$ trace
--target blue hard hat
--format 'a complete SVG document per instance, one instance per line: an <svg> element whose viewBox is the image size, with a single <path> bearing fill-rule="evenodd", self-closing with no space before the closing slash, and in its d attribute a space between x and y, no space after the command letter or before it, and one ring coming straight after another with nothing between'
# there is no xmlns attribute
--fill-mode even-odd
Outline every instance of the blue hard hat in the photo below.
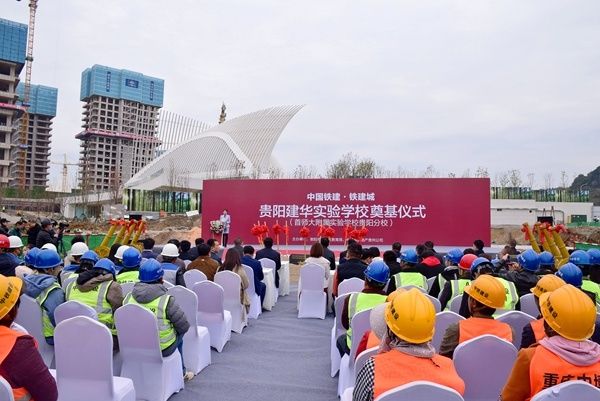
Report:
<svg viewBox="0 0 600 401"><path fill-rule="evenodd" d="M149 283L154 282L162 278L164 274L164 271L161 263L154 259L148 259L140 266L139 273L139 278L140 282Z"/></svg>
<svg viewBox="0 0 600 401"><path fill-rule="evenodd" d="M32 247L27 253L24 258L24 261L27 267L32 267L35 265L35 261L37 256L40 251L40 249L36 247Z"/></svg>
<svg viewBox="0 0 600 401"><path fill-rule="evenodd" d="M471 265L471 272L475 272L480 268L487 264L491 270L494 266L492 262L488 259L484 257L476 257L478 258L474 259Z"/></svg>
<svg viewBox="0 0 600 401"><path fill-rule="evenodd" d="M600 249L592 248L587 251L590 259L590 264L595 265L600 265Z"/></svg>
<svg viewBox="0 0 600 401"><path fill-rule="evenodd" d="M585 251L581 250L576 250L570 255L569 260L569 262L574 264L578 266L585 266L590 265L590 258L589 254Z"/></svg>
<svg viewBox="0 0 600 401"><path fill-rule="evenodd" d="M458 265L463 255L463 250L462 252L459 248L455 248L450 250L449 250L445 256L445 259L451 261L452 264Z"/></svg>
<svg viewBox="0 0 600 401"><path fill-rule="evenodd" d="M540 266L553 266L555 263L555 259L551 252L547 252L549 251L544 251L539 254L540 264Z"/></svg>
<svg viewBox="0 0 600 401"><path fill-rule="evenodd" d="M127 268L131 268L139 266L141 262L142 258L140 253L137 248L131 247L130 246L123 254L122 261L122 265Z"/></svg>
<svg viewBox="0 0 600 401"><path fill-rule="evenodd" d="M62 264L62 260L59 254L55 251L51 249L42 249L37 253L33 267L36 269L52 269Z"/></svg>
<svg viewBox="0 0 600 401"><path fill-rule="evenodd" d="M96 252L92 251L93 250L89 250L85 252L84 253L80 258L80 261L87 260L92 261L94 265L100 259Z"/></svg>
<svg viewBox="0 0 600 401"><path fill-rule="evenodd" d="M115 265L110 259L106 258L102 258L95 263L94 268L95 269L99 269L104 270L112 274L112 275L116 275L116 269Z"/></svg>
<svg viewBox="0 0 600 401"><path fill-rule="evenodd" d="M374 281L381 284L385 284L389 279L390 275L390 271L388 266L384 262L380 260L372 261L368 266L365 271L365 276L367 280Z"/></svg>
<svg viewBox="0 0 600 401"><path fill-rule="evenodd" d="M533 249L529 249L518 255L517 259L520 266L526 270L531 271L535 271L539 269L540 263L540 257Z"/></svg>
<svg viewBox="0 0 600 401"><path fill-rule="evenodd" d="M418 257L417 253L413 250L408 250L406 251L401 253L400 256L400 260L405 262L412 263L418 263Z"/></svg>
<svg viewBox="0 0 600 401"><path fill-rule="evenodd" d="M581 287L583 282L583 273L579 267L572 263L567 263L561 267L556 273L556 275L564 280L568 284L570 284L576 287Z"/></svg>

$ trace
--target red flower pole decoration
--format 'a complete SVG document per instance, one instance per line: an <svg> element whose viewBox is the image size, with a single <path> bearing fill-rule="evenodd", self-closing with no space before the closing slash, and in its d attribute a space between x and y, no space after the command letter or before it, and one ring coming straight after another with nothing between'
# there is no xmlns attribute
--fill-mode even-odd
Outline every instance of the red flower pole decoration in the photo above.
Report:
<svg viewBox="0 0 600 401"><path fill-rule="evenodd" d="M349 225L346 225L343 230L344 236L344 244L346 244L348 239L349 238L351 237L350 234L353 230L353 227Z"/></svg>
<svg viewBox="0 0 600 401"><path fill-rule="evenodd" d="M318 230L317 235L317 237L322 238L320 237L324 237L326 236L325 233L325 229L323 225L321 225Z"/></svg>
<svg viewBox="0 0 600 401"><path fill-rule="evenodd" d="M368 229L367 229L363 226L360 230L359 228L360 237L360 241L364 241L366 238L368 234Z"/></svg>
<svg viewBox="0 0 600 401"><path fill-rule="evenodd" d="M310 229L305 226L299 230L299 234L303 239L304 249L304 253L306 253L306 244L307 238L311 237L310 236Z"/></svg>
<svg viewBox="0 0 600 401"><path fill-rule="evenodd" d="M254 224L250 231L252 235L257 237L258 244L261 244L262 242L262 226L255 224Z"/></svg>
<svg viewBox="0 0 600 401"><path fill-rule="evenodd" d="M284 232L284 228L280 225L279 225L278 221L272 226L272 230L276 238L277 249L279 252L280 240L280 234Z"/></svg>
<svg viewBox="0 0 600 401"><path fill-rule="evenodd" d="M327 227L324 231L324 236L330 239L334 237L335 235L335 229L334 229L331 227Z"/></svg>
<svg viewBox="0 0 600 401"><path fill-rule="evenodd" d="M286 250L286 254L288 251L289 233L289 227L286 220L286 224L284 228L285 240Z"/></svg>

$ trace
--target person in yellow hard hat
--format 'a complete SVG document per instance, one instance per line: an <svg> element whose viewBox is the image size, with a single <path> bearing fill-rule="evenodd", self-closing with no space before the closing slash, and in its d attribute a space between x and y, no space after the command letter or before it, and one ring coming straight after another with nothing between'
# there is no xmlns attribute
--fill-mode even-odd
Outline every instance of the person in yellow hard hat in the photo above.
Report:
<svg viewBox="0 0 600 401"><path fill-rule="evenodd" d="M468 306L471 317L449 326L444 335L439 351L441 355L452 358L454 351L459 344L479 336L489 334L494 335L511 342L515 334L512 329L508 324L497 321L492 317L496 310L503 307L506 300L506 292L502 283L495 277L488 275L481 275L468 286L464 290L468 297Z"/></svg>
<svg viewBox="0 0 600 401"><path fill-rule="evenodd" d="M542 316L538 314L538 319L531 322L524 326L522 333L521 348L526 348L539 341L546 336L544 328L544 321ZM535 303L539 311L540 308L539 301L539 297L546 292L551 292L561 287L567 283L556 275L543 275L536 285L531 291L534 296Z"/></svg>
<svg viewBox="0 0 600 401"><path fill-rule="evenodd" d="M20 296L24 290L24 282L19 278L0 275L0 374L11 386L13 394L15 400L56 401L58 397L58 393L56 383L49 371L37 349L35 340L30 336L22 332L13 329L12 325L17 315L20 301Z"/></svg>
<svg viewBox="0 0 600 401"><path fill-rule="evenodd" d="M465 388L464 382L458 375L451 360L437 354L430 342L434 334L435 322L435 309L430 300L419 289L413 288L407 291L400 292L384 307L378 307L372 310L371 314L372 318L385 321L386 331L383 336L380 352L368 361L358 374L353 394L353 401L372 401L384 392L393 388L415 381L424 380L446 386L454 389L462 395ZM382 326L383 322L374 326Z"/></svg>
<svg viewBox="0 0 600 401"><path fill-rule="evenodd" d="M528 400L544 389L571 380L581 380L600 388L600 345L589 340L594 330L596 318L596 308L590 297L569 283L553 291L541 294L539 301L541 313L544 319L544 328L547 337L540 340L537 345L520 350L514 365L501 395L501 401L519 401Z"/></svg>

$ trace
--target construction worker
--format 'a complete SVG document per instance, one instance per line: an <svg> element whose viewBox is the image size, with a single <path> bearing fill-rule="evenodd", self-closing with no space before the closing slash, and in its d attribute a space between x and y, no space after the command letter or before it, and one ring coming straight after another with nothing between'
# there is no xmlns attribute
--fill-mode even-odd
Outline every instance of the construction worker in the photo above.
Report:
<svg viewBox="0 0 600 401"><path fill-rule="evenodd" d="M524 295L530 293L531 288L535 287L539 278L536 273L540 266L540 259L538 254L530 248L517 256L518 264L509 264L509 270L502 270L497 273L497 276L514 283L516 287L517 295L519 298Z"/></svg>
<svg viewBox="0 0 600 401"><path fill-rule="evenodd" d="M573 286L567 284L553 291L541 294L539 302L543 318L546 338L541 339L538 345L520 350L514 365L501 395L501 401L519 401L528 400L544 389L571 380L582 380L600 388L598 380L600 376L600 346L589 339L594 330L596 318L596 308L587 295Z"/></svg>
<svg viewBox="0 0 600 401"><path fill-rule="evenodd" d="M468 306L471 317L449 326L446 331L440 347L439 354L452 358L454 351L459 344L481 335L490 334L511 342L515 334L512 329L508 324L494 320L493 316L497 309L501 308L505 305L506 295L505 288L498 279L490 275L481 275L468 286L465 287L465 292L468 296Z"/></svg>
<svg viewBox="0 0 600 401"><path fill-rule="evenodd" d="M448 309L448 302L455 297L463 294L465 286L469 285L471 281L471 266L476 259L484 259L482 258L478 258L473 254L462 255L462 251L458 264L458 270L454 279L445 281L441 294L439 296L442 310ZM455 260L455 256L451 257Z"/></svg>
<svg viewBox="0 0 600 401"><path fill-rule="evenodd" d="M36 257L34 265L34 273L26 276L24 280L26 285L25 293L32 298L39 304L42 311L42 326L43 334L48 344L53 345L54 328L56 324L54 317L54 312L57 307L65 302L65 294L58 282L56 275L59 273L62 262L60 255L55 251L48 249L39 251Z"/></svg>
<svg viewBox="0 0 600 401"><path fill-rule="evenodd" d="M69 261L69 265L65 264L63 272L74 272L79 269L80 260L82 255L89 250L88 246L83 242L77 242L72 245L70 252L70 256L65 259Z"/></svg>
<svg viewBox="0 0 600 401"><path fill-rule="evenodd" d="M125 245L121 245L117 250L114 256L114 262L117 273L123 267L122 262L123 256L125 251L130 248L129 246Z"/></svg>
<svg viewBox="0 0 600 401"><path fill-rule="evenodd" d="M458 279L459 273L459 266L460 261L463 256L463 252L458 248L453 248L447 252L444 256L444 261L446 266L442 273L438 274L431 287L429 290L429 295L436 297L438 297L443 289L445 284L448 280L454 280Z"/></svg>
<svg viewBox="0 0 600 401"><path fill-rule="evenodd" d="M576 250L572 252L569 258L569 262L574 264L581 269L583 278L582 284L580 287L583 291L589 294L594 294L593 299L597 305L600 301L600 286L589 278L592 266L590 256L587 251L580 250Z"/></svg>
<svg viewBox="0 0 600 401"><path fill-rule="evenodd" d="M588 295L593 302L596 303L596 295L594 292L588 291L582 288L583 284L583 273L581 269L573 263L569 262L559 268L556 275L564 280L568 284L570 284L581 290Z"/></svg>
<svg viewBox="0 0 600 401"><path fill-rule="evenodd" d="M388 288L388 294L401 287L412 286L420 287L426 291L428 290L427 278L419 272L416 267L418 263L418 254L413 250L408 250L405 252L401 253L400 260L401 272L394 275L390 281Z"/></svg>
<svg viewBox="0 0 600 401"><path fill-rule="evenodd" d="M398 293L390 303L384 308L378 307L372 310L371 314L374 318L385 321L386 330L379 353L369 359L365 365L358 373L353 393L353 401L372 401L388 390L416 381L424 380L452 388L462 395L464 394L465 384L456 371L451 360L437 354L430 342L433 337L435 325L435 310L433 305L426 295L414 287L409 290ZM383 324L373 324L374 329Z"/></svg>
<svg viewBox="0 0 600 401"><path fill-rule="evenodd" d="M162 266L163 270L175 270L175 271L179 269L179 265L175 263L179 256L179 250L176 244L168 243L163 248L161 253L162 259Z"/></svg>
<svg viewBox="0 0 600 401"><path fill-rule="evenodd" d="M97 261L92 269L82 272L77 276L77 280L68 284L66 290L66 296L67 300L76 300L91 307L97 312L99 321L104 323L111 331L116 339L116 332L113 315L114 311L122 305L123 301L123 295L121 287L115 279L116 271L114 263L106 257Z"/></svg>
<svg viewBox="0 0 600 401"><path fill-rule="evenodd" d="M347 297L344 303L341 319L342 326L348 331L337 339L337 345L340 355L349 354L352 340L352 331L350 324L354 315L361 311L369 309L386 301L386 296L385 288L389 279L389 267L382 261L375 261L368 265L364 273L365 281L364 287L361 293L354 293Z"/></svg>
<svg viewBox="0 0 600 401"><path fill-rule="evenodd" d="M163 282L164 271L160 262L154 259L148 259L139 267L139 282L136 282L131 293L125 297L124 304L134 304L139 305L151 311L156 316L159 330L159 339L161 351L163 356L169 356L178 349L182 358L183 372L185 380L190 380L195 375L191 372L186 372L183 362L183 337L190 327L185 315L183 311L176 302L175 298L168 294Z"/></svg>
<svg viewBox="0 0 600 401"><path fill-rule="evenodd" d="M140 264L142 260L141 254L138 249L131 247L124 252L122 260L123 267L120 271L116 277L117 280L120 284L130 282L134 282L134 283L139 281L139 272Z"/></svg>
<svg viewBox="0 0 600 401"><path fill-rule="evenodd" d="M526 348L539 341L546 336L544 329L544 321L540 314L536 320L524 326L522 334L521 348ZM536 285L531 291L533 293L536 306L540 310L539 297L546 292L551 292L561 287L567 283L556 275L545 275L540 279Z"/></svg>
<svg viewBox="0 0 600 401"><path fill-rule="evenodd" d="M539 254L540 264L539 268L536 272L536 275L540 276L549 274L553 274L556 272L555 263L555 259L551 252L544 251Z"/></svg>
<svg viewBox="0 0 600 401"><path fill-rule="evenodd" d="M22 280L16 277L7 277L0 274L0 376L6 380L12 389L13 398L18 401L28 400L43 401L57 401L58 393L56 383L38 352L36 343L33 337L11 328L17 315L23 286Z"/></svg>
<svg viewBox="0 0 600 401"><path fill-rule="evenodd" d="M589 277L591 281L597 284L600 284L600 249L593 248L587 251L590 258L590 272Z"/></svg>
<svg viewBox="0 0 600 401"><path fill-rule="evenodd" d="M15 269L21 262L15 255L9 252L10 242L7 236L0 234L0 274L7 276L15 276Z"/></svg>

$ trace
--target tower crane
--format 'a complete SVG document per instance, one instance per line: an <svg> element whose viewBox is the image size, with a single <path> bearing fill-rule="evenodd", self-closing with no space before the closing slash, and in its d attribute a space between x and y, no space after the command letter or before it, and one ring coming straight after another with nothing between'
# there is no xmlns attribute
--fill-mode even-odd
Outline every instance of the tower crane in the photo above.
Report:
<svg viewBox="0 0 600 401"><path fill-rule="evenodd" d="M64 162L50 161L51 164L61 165L63 166L62 173L62 180L61 191L66 193L67 191L68 193L68 166L78 166L81 164L77 163L68 163L67 160L67 155L65 152L64 157Z"/></svg>

